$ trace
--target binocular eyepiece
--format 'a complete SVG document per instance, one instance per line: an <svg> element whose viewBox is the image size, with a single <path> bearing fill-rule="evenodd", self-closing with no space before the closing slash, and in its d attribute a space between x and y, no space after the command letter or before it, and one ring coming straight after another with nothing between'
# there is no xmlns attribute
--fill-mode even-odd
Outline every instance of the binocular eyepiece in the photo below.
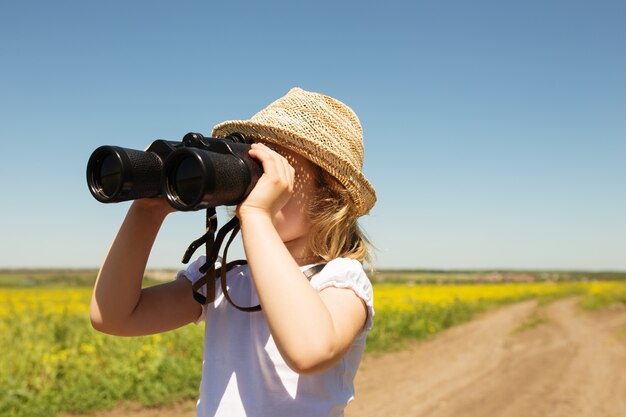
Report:
<svg viewBox="0 0 626 417"><path fill-rule="evenodd" d="M91 193L99 201L105 203L119 202L143 198L163 196L173 208L183 211L197 210L224 205L235 205L240 203L250 192L263 172L262 165L247 154L252 142L238 132L222 139L205 137L198 133L187 133L180 142L156 140L144 151L112 146L101 146L92 153L87 164L87 182Z"/></svg>

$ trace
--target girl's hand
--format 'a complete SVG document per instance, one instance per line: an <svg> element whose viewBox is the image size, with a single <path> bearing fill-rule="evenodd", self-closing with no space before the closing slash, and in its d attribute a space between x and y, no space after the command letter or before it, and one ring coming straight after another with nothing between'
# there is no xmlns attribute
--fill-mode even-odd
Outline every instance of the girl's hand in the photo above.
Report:
<svg viewBox="0 0 626 417"><path fill-rule="evenodd" d="M264 172L252 191L242 203L237 208L237 216L241 219L242 216L246 216L250 214L259 214L273 218L278 212L289 200L293 192L294 184L294 169L285 158L265 145L260 143L255 143L251 145L250 156L259 160L262 164Z"/></svg>
<svg viewBox="0 0 626 417"><path fill-rule="evenodd" d="M160 197L155 198L143 198L134 200L131 206L131 210L132 209L141 211L147 215L151 215L158 219L163 219L169 214L177 210L169 205L165 199Z"/></svg>

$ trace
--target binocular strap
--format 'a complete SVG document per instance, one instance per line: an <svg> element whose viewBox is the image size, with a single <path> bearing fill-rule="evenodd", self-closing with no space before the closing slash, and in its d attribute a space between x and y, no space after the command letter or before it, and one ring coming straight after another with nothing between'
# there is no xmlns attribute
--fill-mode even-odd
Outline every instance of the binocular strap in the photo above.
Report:
<svg viewBox="0 0 626 417"><path fill-rule="evenodd" d="M191 244L187 250L183 259L183 263L187 263L190 259L193 253L200 245L205 244L206 252L206 259L205 264L200 267L199 271L205 275L192 285L193 295L194 299L200 304L205 305L215 300L215 279L222 270L230 269L242 263L231 263L230 268L227 268L225 257L222 262L222 267L215 269L215 264L218 257L220 248L227 233L232 232L228 245L229 246L239 229L239 222L237 217L234 217L215 234L217 227L217 218L215 208L207 208L207 228L205 234ZM198 291L205 285L206 296Z"/></svg>
<svg viewBox="0 0 626 417"><path fill-rule="evenodd" d="M199 303L203 305L215 300L215 287L206 285L206 296L200 293L199 290L203 285L207 283L210 277L215 278L215 260L217 259L219 248L221 241L215 246L215 233L218 223L215 208L209 208L206 212L206 229L205 234L191 243L187 249L183 257L182 262L186 264L191 258L193 254L201 245L205 244L206 254L206 263L200 268L200 272L206 274L201 278L192 285L194 299Z"/></svg>
<svg viewBox="0 0 626 417"><path fill-rule="evenodd" d="M238 260L227 262L227 255L229 247L240 229L239 219L235 216L215 234L217 227L217 217L214 208L207 209L207 231L202 237L194 241L187 250L183 259L183 263L187 263L196 249L204 243L206 246L206 263L198 269L205 275L192 285L193 295L194 299L199 303L203 305L207 305L215 300L215 280L219 276L222 292L229 303L240 311L249 312L254 312L262 310L260 304L255 306L243 307L236 304L229 295L226 277L227 272L236 267L247 264L246 260ZM323 263L312 266L303 272L305 276L309 279L323 269L327 264ZM216 270L215 265L219 252L219 250L225 237L229 232L231 233L223 252L222 261L222 266ZM200 289L204 286L206 290L206 296L200 293Z"/></svg>

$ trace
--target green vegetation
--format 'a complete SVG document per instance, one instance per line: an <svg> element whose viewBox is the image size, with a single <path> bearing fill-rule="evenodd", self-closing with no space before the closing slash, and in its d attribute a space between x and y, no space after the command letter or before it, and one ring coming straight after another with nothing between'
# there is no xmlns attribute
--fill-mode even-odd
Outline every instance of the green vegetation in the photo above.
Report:
<svg viewBox="0 0 626 417"><path fill-rule="evenodd" d="M513 330L513 333L521 333L528 330L535 328L549 321L543 312L543 310L538 305L528 317Z"/></svg>

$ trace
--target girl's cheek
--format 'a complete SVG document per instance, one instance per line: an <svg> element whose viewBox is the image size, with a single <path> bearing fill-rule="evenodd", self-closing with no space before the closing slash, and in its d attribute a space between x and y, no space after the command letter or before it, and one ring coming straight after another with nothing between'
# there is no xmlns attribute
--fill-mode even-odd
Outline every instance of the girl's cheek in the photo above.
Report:
<svg viewBox="0 0 626 417"><path fill-rule="evenodd" d="M299 238L308 233L310 227L305 215L297 206L288 207L286 206L276 214L273 219L273 224L282 240L287 241L293 240Z"/></svg>

